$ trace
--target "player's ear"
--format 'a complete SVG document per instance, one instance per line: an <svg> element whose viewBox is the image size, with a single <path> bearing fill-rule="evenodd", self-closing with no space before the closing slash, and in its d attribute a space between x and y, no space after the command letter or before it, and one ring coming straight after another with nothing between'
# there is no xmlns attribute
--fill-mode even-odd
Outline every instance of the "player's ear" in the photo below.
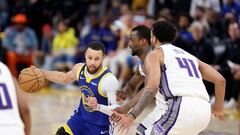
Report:
<svg viewBox="0 0 240 135"><path fill-rule="evenodd" d="M156 44L157 43L157 39L154 35L153 37L153 44Z"/></svg>
<svg viewBox="0 0 240 135"><path fill-rule="evenodd" d="M103 59L105 58L105 53L107 52L102 51Z"/></svg>
<svg viewBox="0 0 240 135"><path fill-rule="evenodd" d="M144 43L145 45L148 44L146 39L144 39L141 41L143 45Z"/></svg>

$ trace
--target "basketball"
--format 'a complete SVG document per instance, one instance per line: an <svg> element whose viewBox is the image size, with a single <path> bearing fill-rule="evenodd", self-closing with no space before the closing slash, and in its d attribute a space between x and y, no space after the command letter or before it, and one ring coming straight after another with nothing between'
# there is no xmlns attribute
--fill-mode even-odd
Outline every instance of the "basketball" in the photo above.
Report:
<svg viewBox="0 0 240 135"><path fill-rule="evenodd" d="M33 93L38 91L43 87L45 83L45 79L43 74L40 71L33 68L26 68L22 70L19 75L18 80L19 85L21 89L29 93Z"/></svg>

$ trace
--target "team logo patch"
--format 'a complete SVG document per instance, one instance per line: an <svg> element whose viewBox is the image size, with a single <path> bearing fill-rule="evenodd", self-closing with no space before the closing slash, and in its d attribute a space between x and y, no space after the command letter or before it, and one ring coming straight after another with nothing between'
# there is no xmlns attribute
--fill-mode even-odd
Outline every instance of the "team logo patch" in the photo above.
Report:
<svg viewBox="0 0 240 135"><path fill-rule="evenodd" d="M90 107L86 105L86 97L90 96L94 96L93 92L92 91L89 87L84 85L85 86L81 86L80 88L81 92L81 97L84 109L89 112L93 112L93 111Z"/></svg>
<svg viewBox="0 0 240 135"><path fill-rule="evenodd" d="M154 134L158 135L162 135L164 131L164 129L160 124L156 124L153 129Z"/></svg>

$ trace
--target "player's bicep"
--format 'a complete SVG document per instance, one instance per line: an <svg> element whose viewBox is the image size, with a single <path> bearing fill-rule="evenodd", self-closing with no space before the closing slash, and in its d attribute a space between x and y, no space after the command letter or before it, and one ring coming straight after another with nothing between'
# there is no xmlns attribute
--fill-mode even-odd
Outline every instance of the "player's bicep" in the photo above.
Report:
<svg viewBox="0 0 240 135"><path fill-rule="evenodd" d="M213 68L209 65L199 60L198 61L199 65L199 69L201 73L203 79L209 81L209 82L213 82L213 83L220 80L224 80L223 76Z"/></svg>
<svg viewBox="0 0 240 135"><path fill-rule="evenodd" d="M75 81L76 80L76 76L72 70L71 70L66 73L64 78L65 82L70 82L71 83Z"/></svg>
<svg viewBox="0 0 240 135"><path fill-rule="evenodd" d="M77 80L77 76L79 68L84 64L80 63L75 65L74 65L72 69L73 70L68 71L66 74L65 80L66 79L71 82L75 82L73 81Z"/></svg>
<svg viewBox="0 0 240 135"><path fill-rule="evenodd" d="M150 88L155 91L156 90L158 89L160 80L161 73L160 66L160 62L156 54L157 53L151 53L148 55L147 56L145 60L145 68L144 66L146 73L146 87Z"/></svg>

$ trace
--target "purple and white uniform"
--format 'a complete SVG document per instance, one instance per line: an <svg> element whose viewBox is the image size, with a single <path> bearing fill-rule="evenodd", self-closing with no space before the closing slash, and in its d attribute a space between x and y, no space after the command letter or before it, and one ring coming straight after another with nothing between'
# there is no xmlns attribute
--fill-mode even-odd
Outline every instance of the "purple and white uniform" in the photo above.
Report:
<svg viewBox="0 0 240 135"><path fill-rule="evenodd" d="M162 48L164 56L164 64L161 68L161 77L159 90L161 94L164 98L168 106L168 108L164 114L154 123L154 126L150 134L153 135L195 135L205 129L209 123L211 115L211 110L209 102L209 97L205 87L203 83L201 74L198 68L199 66L197 58L185 51L171 44L164 44L158 48Z"/></svg>
<svg viewBox="0 0 240 135"><path fill-rule="evenodd" d="M0 134L7 135L24 135L24 126L20 118L18 106L17 101L15 85L14 86L14 81L9 70L6 65L4 65L1 61L0 64Z"/></svg>
<svg viewBox="0 0 240 135"><path fill-rule="evenodd" d="M161 92L157 92L156 96L155 97L156 105L151 113L138 125L137 129L137 133L142 134L150 134L151 131L153 127L154 122L158 120L160 116L161 117L164 114L167 109L167 105L165 101L163 96L159 93ZM143 64L141 64L143 63L139 64L138 69L139 72L142 77L145 78L145 74L143 70Z"/></svg>

